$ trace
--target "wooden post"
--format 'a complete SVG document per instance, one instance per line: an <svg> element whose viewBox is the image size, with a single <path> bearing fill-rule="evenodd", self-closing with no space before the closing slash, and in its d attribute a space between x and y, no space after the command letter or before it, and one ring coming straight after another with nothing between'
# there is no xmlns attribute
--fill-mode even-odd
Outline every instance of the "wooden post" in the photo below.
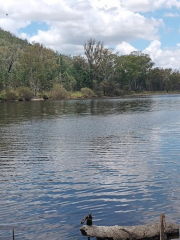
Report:
<svg viewBox="0 0 180 240"><path fill-rule="evenodd" d="M13 240L15 240L14 228L13 226L12 234Z"/></svg>
<svg viewBox="0 0 180 240"><path fill-rule="evenodd" d="M159 225L160 229L160 240L166 240L167 239L166 228L165 215L166 214L162 213L160 215L160 227Z"/></svg>

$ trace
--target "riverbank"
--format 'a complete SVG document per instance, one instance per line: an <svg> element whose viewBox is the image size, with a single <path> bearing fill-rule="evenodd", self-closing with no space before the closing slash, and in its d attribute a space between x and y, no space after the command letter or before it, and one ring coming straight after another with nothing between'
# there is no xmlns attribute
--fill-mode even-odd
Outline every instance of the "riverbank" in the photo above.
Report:
<svg viewBox="0 0 180 240"><path fill-rule="evenodd" d="M97 99L108 98L119 98L138 97L144 97L152 95L167 95L176 94L180 94L180 91L168 91L170 92L164 91L151 91L133 92L125 93L117 96L117 95L108 96L106 95L96 95L91 89L91 92L86 93L88 92L83 93L80 91L75 92L71 93L66 97L65 98L61 97L54 98L50 96L47 95L49 94L40 94L39 96L30 98L30 99L21 98L17 99L12 99L0 98L0 102L9 101L13 102L14 101L36 101L53 100L77 100L90 99L99 98Z"/></svg>

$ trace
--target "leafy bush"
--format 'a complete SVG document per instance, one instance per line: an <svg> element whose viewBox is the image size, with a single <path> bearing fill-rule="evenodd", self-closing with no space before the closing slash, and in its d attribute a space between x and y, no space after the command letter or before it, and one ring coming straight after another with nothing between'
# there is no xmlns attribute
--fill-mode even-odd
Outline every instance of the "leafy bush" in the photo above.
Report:
<svg viewBox="0 0 180 240"><path fill-rule="evenodd" d="M104 80L104 81L101 82L100 85L102 91L105 97L106 96L118 96L118 92L115 91L118 89L118 84L114 81L113 80L109 81Z"/></svg>
<svg viewBox="0 0 180 240"><path fill-rule="evenodd" d="M51 94L53 99L57 100L64 99L68 99L69 95L69 94L64 87L60 84L55 84L53 87Z"/></svg>
<svg viewBox="0 0 180 240"><path fill-rule="evenodd" d="M10 89L6 91L5 95L5 99L9 101L13 101L17 100L18 97L17 96L16 92L14 90Z"/></svg>
<svg viewBox="0 0 180 240"><path fill-rule="evenodd" d="M83 95L81 91L76 91L72 93L70 93L70 98L73 99L79 99L83 98Z"/></svg>
<svg viewBox="0 0 180 240"><path fill-rule="evenodd" d="M71 91L75 90L75 85L76 87L77 82L74 77L68 74L69 73L64 73L62 77L63 77L63 87L68 91L73 92Z"/></svg>
<svg viewBox="0 0 180 240"><path fill-rule="evenodd" d="M89 98L94 97L97 95L93 92L95 91L93 91L89 88L85 87L86 88L81 88L81 92L82 92L84 98Z"/></svg>
<svg viewBox="0 0 180 240"><path fill-rule="evenodd" d="M117 90L119 89L115 90L114 95L116 96L120 96L124 95L124 94L123 90Z"/></svg>
<svg viewBox="0 0 180 240"><path fill-rule="evenodd" d="M0 100L6 100L6 91L4 90L0 92Z"/></svg>
<svg viewBox="0 0 180 240"><path fill-rule="evenodd" d="M44 93L43 92L42 97L44 100L48 100L50 97L48 93Z"/></svg>
<svg viewBox="0 0 180 240"><path fill-rule="evenodd" d="M42 92L44 93L39 93L37 94L37 98L42 98L40 99L48 100L50 97L50 93L48 92Z"/></svg>
<svg viewBox="0 0 180 240"><path fill-rule="evenodd" d="M30 88L26 87L20 87L17 89L19 100L20 101L25 100L26 101L30 101L33 97L33 92Z"/></svg>
<svg viewBox="0 0 180 240"><path fill-rule="evenodd" d="M129 86L128 85L124 85L123 88L123 90L124 94L128 94L129 92Z"/></svg>

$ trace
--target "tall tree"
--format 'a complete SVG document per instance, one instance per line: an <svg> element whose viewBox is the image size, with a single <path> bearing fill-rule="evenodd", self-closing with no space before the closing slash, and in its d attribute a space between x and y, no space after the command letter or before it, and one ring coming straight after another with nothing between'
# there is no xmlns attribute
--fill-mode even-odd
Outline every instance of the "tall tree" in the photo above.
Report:
<svg viewBox="0 0 180 240"><path fill-rule="evenodd" d="M109 58L112 53L111 49L105 48L103 42L99 41L95 41L97 40L91 38L91 39L87 41L84 45L84 49L85 55L87 59L89 65L89 69L91 77L91 83L95 79L99 82L106 79L107 77L107 66L109 62Z"/></svg>
<svg viewBox="0 0 180 240"><path fill-rule="evenodd" d="M149 76L149 89L147 90L154 91L162 91L167 90L167 91L171 89L173 87L171 86L170 85L170 75L172 71L172 69L165 69L156 67L151 70Z"/></svg>
<svg viewBox="0 0 180 240"><path fill-rule="evenodd" d="M169 77L166 81L166 88L167 92L169 90L180 90L180 72L177 70L172 70L170 75L169 76Z"/></svg>
<svg viewBox="0 0 180 240"><path fill-rule="evenodd" d="M14 86L14 81L13 76L16 69L18 63L21 50L19 46L20 45L11 45L7 44L6 46L0 46L0 68L1 82L0 84L1 88L12 87Z"/></svg>
<svg viewBox="0 0 180 240"><path fill-rule="evenodd" d="M148 76L149 73L154 64L148 54L145 54L141 52L132 52L131 54L127 55L117 56L115 62L116 75L114 76L117 78L119 77L120 84L122 87L126 87L129 91L133 90L136 91L145 89L147 84Z"/></svg>
<svg viewBox="0 0 180 240"><path fill-rule="evenodd" d="M73 57L73 65L71 71L72 76L76 79L76 86L77 90L82 90L80 89L86 87L91 88L92 86L92 82L88 66L88 64L85 58L81 56L77 56Z"/></svg>
<svg viewBox="0 0 180 240"><path fill-rule="evenodd" d="M26 71L28 72L29 86L33 89L34 93L34 96L36 96L38 91L42 92L44 90L49 90L52 86L52 81L54 77L54 73L58 73L57 72L58 65L57 64L55 52L54 52L50 49L45 48L44 46L38 43L34 43L33 45L29 46L27 46L21 59L21 63Z"/></svg>

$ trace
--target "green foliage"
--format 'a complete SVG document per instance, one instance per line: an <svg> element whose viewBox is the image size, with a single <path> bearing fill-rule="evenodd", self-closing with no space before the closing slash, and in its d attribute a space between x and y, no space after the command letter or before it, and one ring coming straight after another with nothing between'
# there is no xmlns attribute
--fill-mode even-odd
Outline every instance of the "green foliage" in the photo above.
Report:
<svg viewBox="0 0 180 240"><path fill-rule="evenodd" d="M0 45L14 44L18 44L22 46L23 47L27 45L28 45L28 44L27 40L23 40L17 37L11 33L2 29L1 27L0 30Z"/></svg>
<svg viewBox="0 0 180 240"><path fill-rule="evenodd" d="M26 100L24 101L30 101L33 97L33 93L31 89L27 87L20 87L17 89L18 95L19 100L24 100L22 101Z"/></svg>
<svg viewBox="0 0 180 240"><path fill-rule="evenodd" d="M118 94L118 90L117 92L118 88L117 83L114 81L105 81L105 80L101 82L100 86L103 92L103 95L109 96L113 96Z"/></svg>
<svg viewBox="0 0 180 240"><path fill-rule="evenodd" d="M141 52L132 52L132 53L128 55L118 56L115 57L115 69L114 80L118 81L122 89L124 86L128 86L128 89L125 91L141 91L147 87L147 84L149 73L152 68L154 64L148 54L144 54Z"/></svg>
<svg viewBox="0 0 180 240"><path fill-rule="evenodd" d="M96 94L93 92L94 91L86 87L85 88L81 88L81 91L84 98L87 98L96 97Z"/></svg>
<svg viewBox="0 0 180 240"><path fill-rule="evenodd" d="M7 91L3 90L0 92L0 100L2 100L2 101L6 100L6 92Z"/></svg>
<svg viewBox="0 0 180 240"><path fill-rule="evenodd" d="M84 98L82 92L80 91L76 91L72 93L71 92L70 97L72 99L80 99Z"/></svg>
<svg viewBox="0 0 180 240"><path fill-rule="evenodd" d="M129 86L128 85L124 85L122 88L124 94L129 94Z"/></svg>
<svg viewBox="0 0 180 240"><path fill-rule="evenodd" d="M148 82L149 88L148 90L151 91L162 91L167 90L167 91L173 88L175 83L174 81L174 84L172 80L173 74L173 73L172 69L165 69L155 68L150 71ZM178 79L178 75L180 78L179 72L177 77L176 75L176 80Z"/></svg>
<svg viewBox="0 0 180 240"><path fill-rule="evenodd" d="M17 100L18 97L17 96L16 92L12 89L8 89L5 93L5 97L4 95L5 99L5 100L9 101L13 101Z"/></svg>
<svg viewBox="0 0 180 240"><path fill-rule="evenodd" d="M41 97L45 100L48 100L51 96L50 97L50 93L46 92L42 94L41 93Z"/></svg>
<svg viewBox="0 0 180 240"><path fill-rule="evenodd" d="M28 77L28 84L34 91L34 96L36 96L38 91L40 92L49 90L52 88L53 84L53 80L57 74L58 65L57 65L56 61L56 57L55 53L51 50L46 48L42 45L37 43L32 44L34 45L28 46L27 46L23 53L21 57L21 65L23 66L26 76L27 79Z"/></svg>
<svg viewBox="0 0 180 240"><path fill-rule="evenodd" d="M84 52L88 62L89 67L89 71L91 80L91 85L94 79L95 79L99 82L100 82L107 79L110 75L110 69L113 63L112 58L112 50L104 47L104 46L103 42L99 41L97 41L94 39L90 38L84 45Z"/></svg>
<svg viewBox="0 0 180 240"><path fill-rule="evenodd" d="M67 99L69 98L69 94L64 87L60 84L55 84L53 87L52 91L51 92L52 99L56 100Z"/></svg>
<svg viewBox="0 0 180 240"><path fill-rule="evenodd" d="M121 96L125 94L123 90L116 89L114 95L117 96Z"/></svg>
<svg viewBox="0 0 180 240"><path fill-rule="evenodd" d="M13 90L5 91L8 89L21 90L19 98L22 100L28 100L32 98L32 88L34 96L40 96L46 99L50 98L57 99L77 98L99 96L118 96L124 94L136 93L144 91L180 91L180 71L171 69L153 68L154 64L149 55L138 51L133 52L128 55L120 55L113 53L111 49L105 47L103 42L90 39L84 44L84 55L76 56L72 56L64 55L47 48L41 44L37 43L30 44L25 40L20 39L9 32L0 29L0 99L16 99L16 94Z"/></svg>
<svg viewBox="0 0 180 240"><path fill-rule="evenodd" d="M84 87L88 87L91 88L92 86L91 74L90 73L88 64L84 58L85 57L79 56L75 56L77 57L73 57L73 64L71 70L71 75L75 78L76 82L76 89L79 90Z"/></svg>
<svg viewBox="0 0 180 240"><path fill-rule="evenodd" d="M74 77L70 75L66 72L66 73L63 74L63 86L66 90L71 92L75 90L76 84L77 83Z"/></svg>

